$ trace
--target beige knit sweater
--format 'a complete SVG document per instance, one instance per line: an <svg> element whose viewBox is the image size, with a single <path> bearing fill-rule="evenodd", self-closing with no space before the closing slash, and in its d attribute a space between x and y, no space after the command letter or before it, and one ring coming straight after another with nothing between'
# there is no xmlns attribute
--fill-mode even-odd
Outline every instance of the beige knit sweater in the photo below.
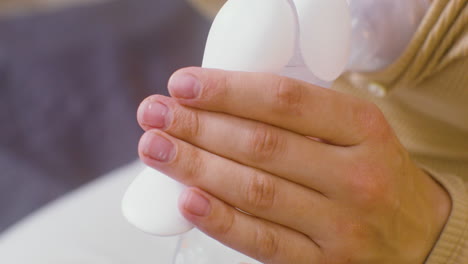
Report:
<svg viewBox="0 0 468 264"><path fill-rule="evenodd" d="M426 263L431 264L468 264L468 258L468 0L432 0L432 5L409 46L401 57L385 70L374 73L347 73L335 83L333 88L374 102L381 108L402 142L418 164L432 174L450 193L453 203L451 215L437 243L434 247ZM199 9L207 15L213 15L225 0L189 0L196 3Z"/></svg>

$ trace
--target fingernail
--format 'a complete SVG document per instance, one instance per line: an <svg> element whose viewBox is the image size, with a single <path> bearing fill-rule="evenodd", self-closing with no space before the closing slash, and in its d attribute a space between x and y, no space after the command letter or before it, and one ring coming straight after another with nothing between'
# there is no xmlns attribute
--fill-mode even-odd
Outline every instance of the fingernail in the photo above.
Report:
<svg viewBox="0 0 468 264"><path fill-rule="evenodd" d="M144 133L143 144L143 154L155 160L162 162L168 162L173 158L174 154L174 145L170 141L163 137L152 132Z"/></svg>
<svg viewBox="0 0 468 264"><path fill-rule="evenodd" d="M181 194L180 198L180 202L181 202L184 209L191 214L194 215L203 217L209 215L211 208L209 200L204 197L195 191L191 190L186 190Z"/></svg>
<svg viewBox="0 0 468 264"><path fill-rule="evenodd" d="M166 127L168 122L168 118L169 108L165 105L159 102L152 101L145 101L143 106L142 121L143 123L152 127L158 128L162 128L161 129Z"/></svg>
<svg viewBox="0 0 468 264"><path fill-rule="evenodd" d="M176 73L171 77L169 81L168 88L171 92L171 95L177 98L184 99L193 99L197 97L200 91L201 83L192 75L188 74Z"/></svg>

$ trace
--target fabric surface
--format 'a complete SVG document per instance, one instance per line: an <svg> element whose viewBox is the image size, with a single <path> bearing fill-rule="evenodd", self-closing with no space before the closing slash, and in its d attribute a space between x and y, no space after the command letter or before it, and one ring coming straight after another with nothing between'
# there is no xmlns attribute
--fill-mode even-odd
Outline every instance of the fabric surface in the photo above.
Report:
<svg viewBox="0 0 468 264"><path fill-rule="evenodd" d="M468 0L432 0L430 9L405 52L398 60L383 71L372 73L347 73L334 84L334 89L357 96L376 103L382 110L403 144L409 151L416 162L448 190L453 202L451 215L438 241L427 260L427 264L452 264L468 263ZM192 0L206 10L217 7L225 0Z"/></svg>
<svg viewBox="0 0 468 264"><path fill-rule="evenodd" d="M145 96L156 93L166 93L166 83L171 73L179 67L200 64L207 32L210 23L204 19L184 1L160 0L114 0L92 5L22 16L0 17L0 231L47 202L110 170L137 158L137 144L141 132L135 117L138 104Z"/></svg>

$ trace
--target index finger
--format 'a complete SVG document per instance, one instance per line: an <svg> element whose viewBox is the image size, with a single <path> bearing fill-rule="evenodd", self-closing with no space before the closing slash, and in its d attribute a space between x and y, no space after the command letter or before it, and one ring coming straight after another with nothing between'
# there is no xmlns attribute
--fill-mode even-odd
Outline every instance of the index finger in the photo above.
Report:
<svg viewBox="0 0 468 264"><path fill-rule="evenodd" d="M192 67L177 71L171 78L168 86L170 94L179 100L179 103L192 107L205 110L224 113L258 121L286 129L303 135L322 139L333 144L345 146L356 145L363 141L367 135L366 127L372 117L368 112L374 112L373 105L357 98L328 89L320 87L301 81L267 73L234 72L211 69L205 69Z"/></svg>

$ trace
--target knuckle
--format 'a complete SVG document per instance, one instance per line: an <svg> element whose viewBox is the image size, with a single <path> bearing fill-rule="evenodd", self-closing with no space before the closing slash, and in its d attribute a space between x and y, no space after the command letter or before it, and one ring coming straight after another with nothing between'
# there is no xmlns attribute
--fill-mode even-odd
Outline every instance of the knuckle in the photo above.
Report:
<svg viewBox="0 0 468 264"><path fill-rule="evenodd" d="M275 201L276 188L273 180L271 176L257 172L249 179L246 189L246 196L245 194L247 204L248 204L257 210L267 210L272 208Z"/></svg>
<svg viewBox="0 0 468 264"><path fill-rule="evenodd" d="M199 137L201 129L201 125L199 113L195 110L191 110L187 108L179 109L177 114L177 118L173 118L173 123L171 127L179 131L181 135L185 138L195 138Z"/></svg>
<svg viewBox="0 0 468 264"><path fill-rule="evenodd" d="M389 131L385 116L379 108L375 104L368 102L358 104L351 108L352 113L357 124L362 133L368 136L374 136L377 134L381 134L384 132Z"/></svg>
<svg viewBox="0 0 468 264"><path fill-rule="evenodd" d="M274 229L263 227L265 226L260 226L256 228L254 237L255 245L258 245L258 249L256 255L256 259L260 259L267 263L271 262L275 259L278 254L279 250L279 237L277 233Z"/></svg>
<svg viewBox="0 0 468 264"><path fill-rule="evenodd" d="M202 90L202 96L199 98L203 98L203 100L213 100L221 98L228 98L231 88L232 78L233 78L232 74L225 72L220 73L220 72L215 73L211 72L211 74L204 79L204 86Z"/></svg>
<svg viewBox="0 0 468 264"><path fill-rule="evenodd" d="M267 126L262 124L257 124L254 128L250 137L250 140L247 141L249 153L254 162L262 162L270 160L281 153L284 147L284 139L281 138L280 135L271 128Z"/></svg>
<svg viewBox="0 0 468 264"><path fill-rule="evenodd" d="M351 171L347 176L347 186L353 195L354 199L358 206L369 209L373 209L379 204L386 193L388 187L386 183L384 174L378 165L374 165L370 163L359 163L355 165Z"/></svg>
<svg viewBox="0 0 468 264"><path fill-rule="evenodd" d="M274 96L273 105L272 103L274 112L285 114L300 114L303 107L304 102L304 88L301 84L294 80L282 77L276 77L276 84L272 85L272 95Z"/></svg>
<svg viewBox="0 0 468 264"><path fill-rule="evenodd" d="M210 225L213 229L212 231L215 235L223 237L228 237L232 235L236 221L235 213L231 212L226 212L222 214L221 215L220 221L216 221L214 222Z"/></svg>
<svg viewBox="0 0 468 264"><path fill-rule="evenodd" d="M202 157L198 151L190 147L181 155L179 155L175 162L184 169L181 176L183 181L188 184L195 183L200 176L204 175L206 170L205 166L206 162L204 162Z"/></svg>

